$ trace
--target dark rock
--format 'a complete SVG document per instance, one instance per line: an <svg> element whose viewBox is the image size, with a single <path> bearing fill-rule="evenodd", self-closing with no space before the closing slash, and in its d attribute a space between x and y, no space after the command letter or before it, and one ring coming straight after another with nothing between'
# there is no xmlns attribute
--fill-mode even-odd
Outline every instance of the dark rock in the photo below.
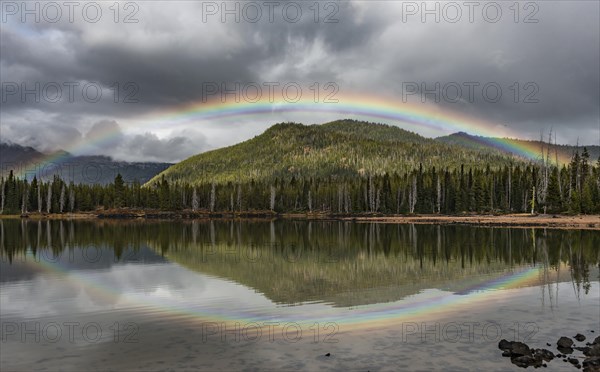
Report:
<svg viewBox="0 0 600 372"><path fill-rule="evenodd" d="M503 339L499 342L498 347L499 349L504 350L511 350L513 342L508 341L505 339Z"/></svg>
<svg viewBox="0 0 600 372"><path fill-rule="evenodd" d="M512 353L508 350L504 351L503 350L502 356L505 357L511 357Z"/></svg>
<svg viewBox="0 0 600 372"><path fill-rule="evenodd" d="M571 348L569 348L557 347L558 351L559 351L563 354L572 354L574 350ZM567 355L562 355L565 356Z"/></svg>
<svg viewBox="0 0 600 372"><path fill-rule="evenodd" d="M531 349L525 344L521 342L513 342L512 349L510 350L512 354L512 356L518 357L519 356L531 356L532 354Z"/></svg>
<svg viewBox="0 0 600 372"><path fill-rule="evenodd" d="M557 346L560 348L571 348L573 345L573 340L567 337L561 337L557 342Z"/></svg>
<svg viewBox="0 0 600 372"><path fill-rule="evenodd" d="M583 335L578 333L575 337L574 335L575 340L579 341L577 342L581 342L585 341L586 337Z"/></svg>
<svg viewBox="0 0 600 372"><path fill-rule="evenodd" d="M591 347L586 348L586 350L583 350L584 355L588 357L600 357L600 344L595 344Z"/></svg>
<svg viewBox="0 0 600 372"><path fill-rule="evenodd" d="M547 364L545 362L544 364L543 362L542 367L547 368Z"/></svg>
<svg viewBox="0 0 600 372"><path fill-rule="evenodd" d="M579 360L576 358L570 358L568 359L569 363L570 363L574 365L575 365L579 364Z"/></svg>
<svg viewBox="0 0 600 372"><path fill-rule="evenodd" d="M525 356L519 356L511 359L512 363L519 367L526 368L532 366L530 367L538 368L542 366L542 360L531 356L523 355Z"/></svg>
<svg viewBox="0 0 600 372"><path fill-rule="evenodd" d="M593 343L597 345L600 345L600 336L596 337Z"/></svg>
<svg viewBox="0 0 600 372"><path fill-rule="evenodd" d="M567 362L568 361L565 357L565 359L563 359L563 362Z"/></svg>
<svg viewBox="0 0 600 372"><path fill-rule="evenodd" d="M552 361L555 357L555 355L550 351L546 349L536 349L533 354L535 356L534 357L542 359L542 360L547 362Z"/></svg>
<svg viewBox="0 0 600 372"><path fill-rule="evenodd" d="M332 354L328 353L324 355L327 357L330 357L331 355Z"/></svg>
<svg viewBox="0 0 600 372"><path fill-rule="evenodd" d="M545 344L549 347L552 345L549 343Z"/></svg>
<svg viewBox="0 0 600 372"><path fill-rule="evenodd" d="M511 342L504 339L499 342L498 348L506 352L510 352L510 357L528 356L532 356L532 352L528 345L521 342Z"/></svg>
<svg viewBox="0 0 600 372"><path fill-rule="evenodd" d="M583 364L584 371L590 371L588 372L596 371L600 371L600 357L591 357L585 359L582 364Z"/></svg>

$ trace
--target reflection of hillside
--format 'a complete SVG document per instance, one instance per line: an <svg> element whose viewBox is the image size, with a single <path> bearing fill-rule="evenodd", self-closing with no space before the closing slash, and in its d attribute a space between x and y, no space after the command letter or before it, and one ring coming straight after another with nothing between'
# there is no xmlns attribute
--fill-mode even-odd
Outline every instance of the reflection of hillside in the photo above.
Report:
<svg viewBox="0 0 600 372"><path fill-rule="evenodd" d="M255 289L277 303L291 304L309 301L324 301L339 306L345 306L394 301L428 288L436 288L466 294L484 282L532 265L541 265L545 269L520 285L534 285L571 280L571 272L577 285L585 290L590 279L597 280L598 270L589 266L599 263L600 234L590 231L519 230L454 226L355 224L344 222L247 222L215 221L191 222L87 221L73 222L55 221L33 222L0 220L0 251L4 262L28 251L50 250L57 252L93 246L108 249L117 260L127 260L128 252L144 252L146 247L189 269L236 282Z"/></svg>
<svg viewBox="0 0 600 372"><path fill-rule="evenodd" d="M515 271L522 271L524 267L513 266L501 261L483 261L471 263L465 266L457 260L434 263L429 257L419 260L409 257L387 256L380 254L370 256L359 254L353 258L344 258L335 262L321 263L326 257L316 254L310 254L290 262L283 254L250 261L234 253L233 248L222 244L208 247L191 247L176 251L170 251L167 255L168 259L192 270L237 282L257 290L276 303L289 304L313 301L323 301L338 306L353 306L396 301L429 288L465 293L477 289L481 283L492 280ZM551 274L552 281L570 281L569 271L563 267L562 271ZM547 284L540 273L519 286L534 286Z"/></svg>
<svg viewBox="0 0 600 372"><path fill-rule="evenodd" d="M329 257L320 253L308 251L297 255L293 262L287 259L285 251L270 255L266 248L256 248L251 251L256 256L262 253L263 258L250 261L244 258L246 249L241 248L242 256L232 254L234 248L221 244L205 247L201 246L169 251L167 258L193 270L220 277L229 279L253 288L263 293L272 300L279 303L294 303L318 300L344 305L355 305L365 300L364 293L358 296L363 290L380 287L381 294L390 299L378 298L376 302L392 300L416 293L420 288L431 288L433 284L442 285L449 281L468 276L479 275L502 270L507 265L496 262L484 265L470 265L461 270L460 262L453 261L434 264L430 259L416 260L412 257L386 256L382 253L369 255L364 252L358 252L352 257L346 256L329 262Z"/></svg>

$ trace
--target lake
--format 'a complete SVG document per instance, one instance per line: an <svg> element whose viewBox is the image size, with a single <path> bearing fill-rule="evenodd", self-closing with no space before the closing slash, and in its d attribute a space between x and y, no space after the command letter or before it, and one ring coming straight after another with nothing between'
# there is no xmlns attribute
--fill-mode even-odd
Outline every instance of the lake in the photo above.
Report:
<svg viewBox="0 0 600 372"><path fill-rule="evenodd" d="M0 220L0 307L2 336L0 370L162 370L185 369L224 370L505 370L516 369L497 347L501 339L523 341L532 347L556 350L557 338L582 333L591 341L600 334L600 231L495 228L485 227L306 221L125 221L119 220L57 221ZM559 359L548 363L548 370L576 369Z"/></svg>

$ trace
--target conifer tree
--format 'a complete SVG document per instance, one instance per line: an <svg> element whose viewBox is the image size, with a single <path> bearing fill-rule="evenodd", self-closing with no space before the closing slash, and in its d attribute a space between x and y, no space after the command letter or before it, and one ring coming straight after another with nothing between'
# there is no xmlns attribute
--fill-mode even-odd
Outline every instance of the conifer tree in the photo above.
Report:
<svg viewBox="0 0 600 372"><path fill-rule="evenodd" d="M560 193L559 182L559 175L558 168L554 168L550 175L548 187L546 203L547 207L547 211L551 213L556 213L562 211L562 201Z"/></svg>
<svg viewBox="0 0 600 372"><path fill-rule="evenodd" d="M125 198L125 192L126 192L124 183L123 178L120 173L115 177L114 182L114 207L116 208L120 208L124 206Z"/></svg>

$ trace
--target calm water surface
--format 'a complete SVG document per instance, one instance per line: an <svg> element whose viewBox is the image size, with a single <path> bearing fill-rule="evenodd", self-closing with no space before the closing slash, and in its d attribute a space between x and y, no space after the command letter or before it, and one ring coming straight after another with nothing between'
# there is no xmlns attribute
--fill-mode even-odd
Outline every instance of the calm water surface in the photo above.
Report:
<svg viewBox="0 0 600 372"><path fill-rule="evenodd" d="M458 226L365 224L341 222L258 222L208 221L186 222L99 221L34 221L0 220L0 307L2 335L0 370L257 370L516 370L497 348L499 339L519 340L541 348L563 336L573 336L579 332L593 338L600 334L599 231L485 228ZM553 361L547 369L560 370L568 367L561 361Z"/></svg>

